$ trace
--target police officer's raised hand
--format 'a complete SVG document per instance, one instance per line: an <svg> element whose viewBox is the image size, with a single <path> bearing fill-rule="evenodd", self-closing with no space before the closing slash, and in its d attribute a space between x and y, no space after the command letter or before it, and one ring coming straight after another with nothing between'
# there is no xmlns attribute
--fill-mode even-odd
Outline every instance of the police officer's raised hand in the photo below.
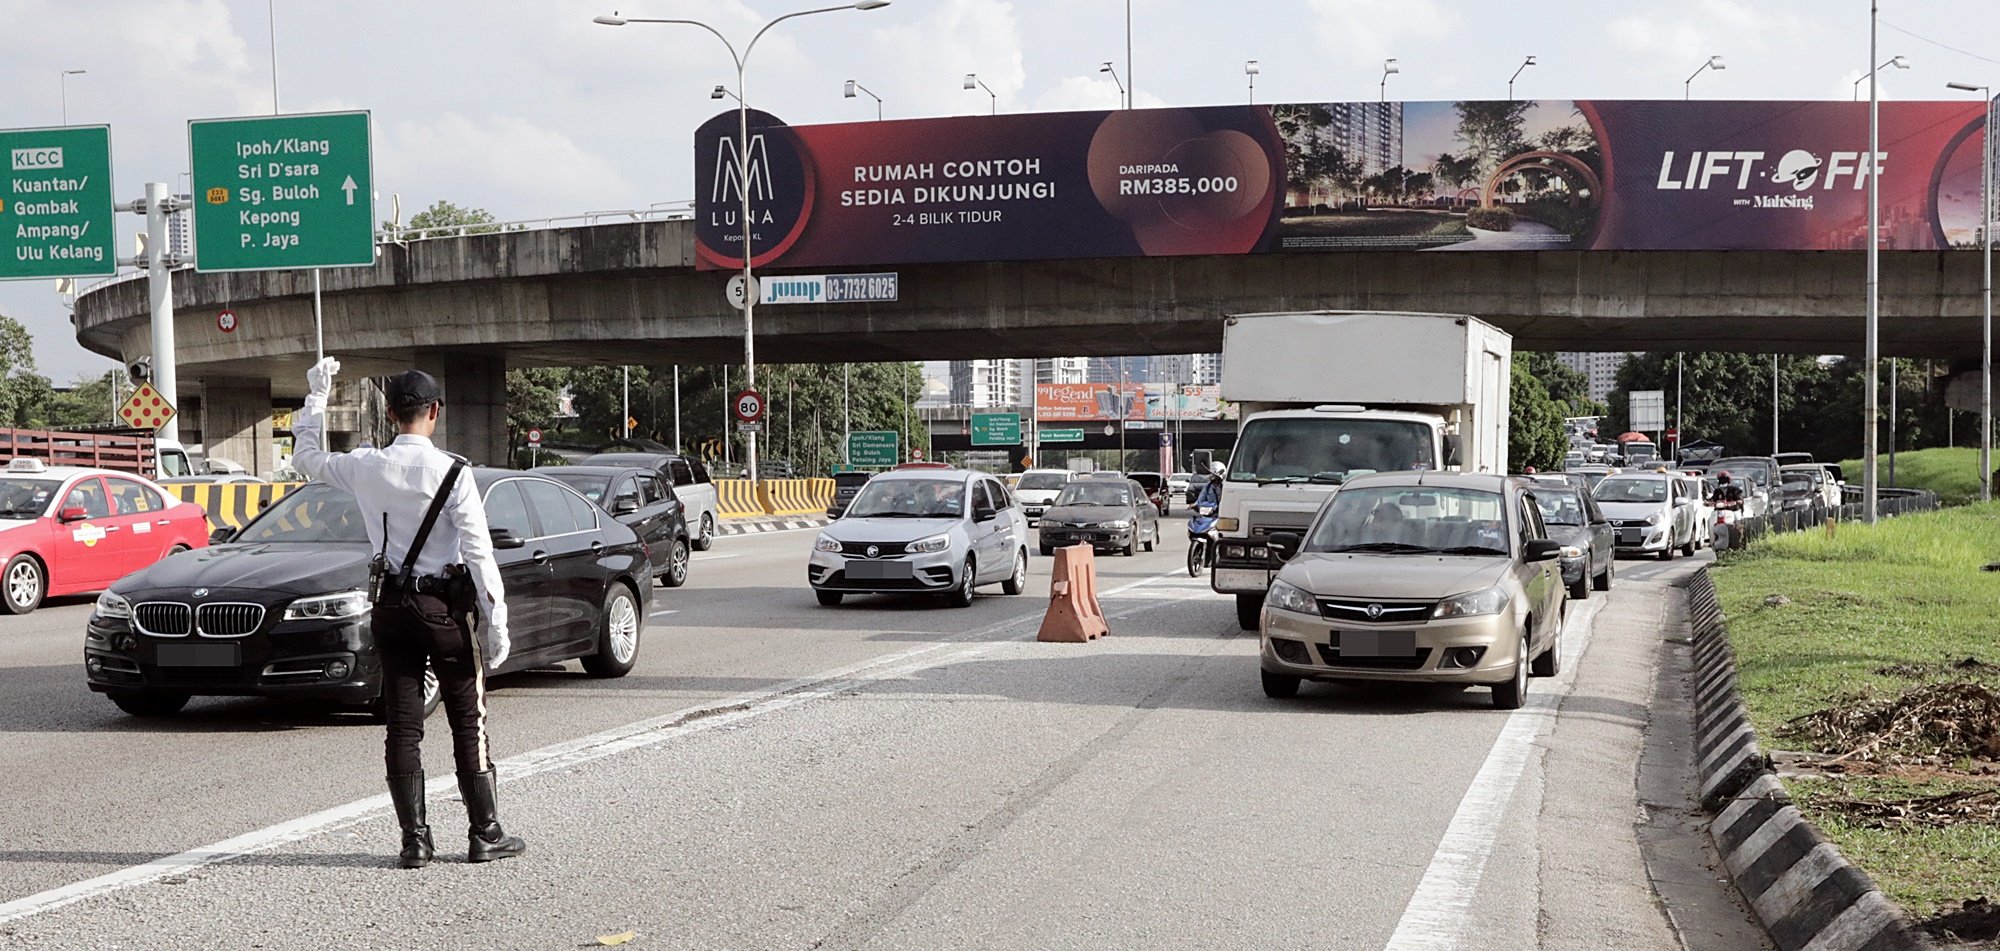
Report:
<svg viewBox="0 0 2000 951"><path fill-rule="evenodd" d="M334 357L324 357L307 370L308 396L315 396L323 399L330 396L333 379L340 369L340 362Z"/></svg>

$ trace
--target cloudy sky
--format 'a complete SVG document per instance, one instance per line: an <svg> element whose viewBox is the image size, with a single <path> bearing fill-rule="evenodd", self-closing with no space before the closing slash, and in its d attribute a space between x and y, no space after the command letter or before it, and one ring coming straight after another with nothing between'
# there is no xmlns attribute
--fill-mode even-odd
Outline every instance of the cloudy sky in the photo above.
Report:
<svg viewBox="0 0 2000 951"><path fill-rule="evenodd" d="M1507 80L1526 54L1539 58L1515 86L1521 98L1673 98L1709 54L1723 54L1728 68L1694 80L1698 98L1845 99L1868 65L1867 0L1850 0L1131 0L1133 62L1126 63L1125 0L896 0L886 9L820 15L779 25L754 52L749 100L796 124L873 118L873 101L842 99L842 81L853 77L885 98L889 118L985 112L986 94L962 90L962 74L977 71L1007 112L1113 108L1118 92L1097 66L1108 58L1135 81L1137 106L1236 103L1246 95L1244 60L1258 59L1257 101L1374 99L1385 56L1401 60L1387 93L1403 99L1505 98ZM405 216L441 198L516 219L648 206L692 197L692 129L717 110L707 91L734 76L722 44L694 27L592 25L595 13L702 19L733 38L747 38L768 18L812 4L769 0L268 0L275 7L278 86L285 112L365 108L374 112L379 219L389 217L391 195L400 195ZM7 27L0 34L0 129L60 122L60 72L85 69L68 80L68 121L112 126L119 199L137 197L148 180L175 182L186 166L185 119L269 113L273 100L267 0L3 0ZM1884 0L1880 59L1906 54L1914 68L1884 74L1884 96L1906 99L1948 98L1945 81L2000 82L2000 4L1989 0ZM60 382L111 366L77 346L50 281L0 283L0 309L30 326L40 369ZM142 219L124 214L121 229L135 230Z"/></svg>

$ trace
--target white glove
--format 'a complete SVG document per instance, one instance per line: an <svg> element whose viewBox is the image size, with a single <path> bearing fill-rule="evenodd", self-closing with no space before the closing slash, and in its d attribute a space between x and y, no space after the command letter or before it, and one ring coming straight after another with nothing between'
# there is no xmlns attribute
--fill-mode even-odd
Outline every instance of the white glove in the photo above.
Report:
<svg viewBox="0 0 2000 951"><path fill-rule="evenodd" d="M333 377L340 371L340 362L332 357L324 357L308 369L306 376L308 384L308 397L319 397L322 401L330 396Z"/></svg>
<svg viewBox="0 0 2000 951"><path fill-rule="evenodd" d="M511 646L510 639L506 631L489 624L483 626L480 633L485 654L487 670L497 670L510 654Z"/></svg>

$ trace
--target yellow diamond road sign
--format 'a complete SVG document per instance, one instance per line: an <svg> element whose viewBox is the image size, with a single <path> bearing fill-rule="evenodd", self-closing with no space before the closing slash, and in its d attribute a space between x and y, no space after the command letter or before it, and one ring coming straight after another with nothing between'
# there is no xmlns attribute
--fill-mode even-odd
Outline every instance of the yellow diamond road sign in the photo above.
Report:
<svg viewBox="0 0 2000 951"><path fill-rule="evenodd" d="M164 427L175 416L175 410L150 383L142 383L119 409L118 416L128 425L139 429L157 430Z"/></svg>

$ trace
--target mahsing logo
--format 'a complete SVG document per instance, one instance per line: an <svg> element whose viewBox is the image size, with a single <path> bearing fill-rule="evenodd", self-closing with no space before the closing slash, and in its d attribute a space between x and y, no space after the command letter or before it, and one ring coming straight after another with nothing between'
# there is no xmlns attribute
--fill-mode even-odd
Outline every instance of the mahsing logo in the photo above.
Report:
<svg viewBox="0 0 2000 951"><path fill-rule="evenodd" d="M1811 153L1803 150L1793 150L1786 153L1780 160L1777 167L1770 180L1777 183L1789 182L1795 191L1803 191L1811 187L1818 178L1823 162Z"/></svg>

